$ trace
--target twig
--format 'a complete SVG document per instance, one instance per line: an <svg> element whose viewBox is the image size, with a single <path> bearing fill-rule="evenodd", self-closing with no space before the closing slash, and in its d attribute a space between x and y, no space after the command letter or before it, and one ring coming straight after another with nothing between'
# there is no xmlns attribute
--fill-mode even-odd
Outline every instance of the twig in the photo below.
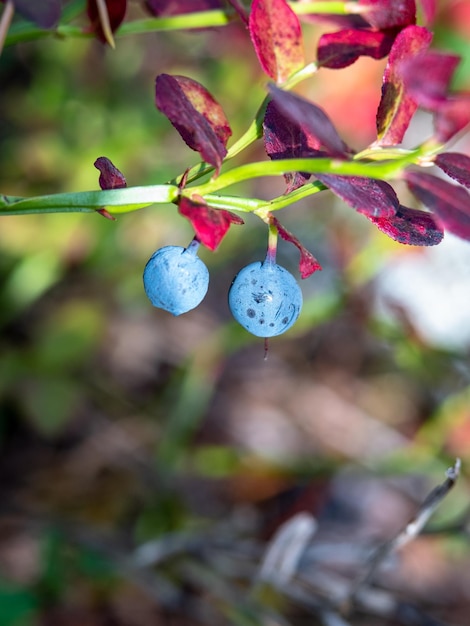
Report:
<svg viewBox="0 0 470 626"><path fill-rule="evenodd" d="M259 569L256 582L270 582L273 586L281 588L287 584L296 573L300 561L317 528L317 522L309 513L299 513L281 526L269 544Z"/></svg>
<svg viewBox="0 0 470 626"><path fill-rule="evenodd" d="M369 584L371 580L380 566L393 551L401 548L416 537L421 531L429 519L455 484L460 473L461 463L460 459L457 459L453 467L449 468L446 473L446 480L441 484L434 488L424 500L415 517L395 537L378 548L376 552L372 555L367 568L358 578L354 584L350 596L350 601L354 601L361 588Z"/></svg>

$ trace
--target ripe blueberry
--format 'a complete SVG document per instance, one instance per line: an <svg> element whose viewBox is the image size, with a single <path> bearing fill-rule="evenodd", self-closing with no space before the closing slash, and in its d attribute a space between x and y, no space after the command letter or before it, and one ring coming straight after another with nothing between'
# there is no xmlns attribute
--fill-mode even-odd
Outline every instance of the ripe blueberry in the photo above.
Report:
<svg viewBox="0 0 470 626"><path fill-rule="evenodd" d="M263 337L271 337L281 334L290 328L298 318L302 305L302 292L294 277L288 271L271 260L267 259L264 263L255 262L241 269L233 281L228 296L230 310L237 321L247 330L256 336Z"/></svg>
<svg viewBox="0 0 470 626"><path fill-rule="evenodd" d="M207 292L209 279L209 273L206 266L197 255L199 243L194 239L187 248L176 246L166 246L156 251L148 261L144 270L143 279L146 294L154 306L165 310L176 316L187 312L200 304Z"/></svg>

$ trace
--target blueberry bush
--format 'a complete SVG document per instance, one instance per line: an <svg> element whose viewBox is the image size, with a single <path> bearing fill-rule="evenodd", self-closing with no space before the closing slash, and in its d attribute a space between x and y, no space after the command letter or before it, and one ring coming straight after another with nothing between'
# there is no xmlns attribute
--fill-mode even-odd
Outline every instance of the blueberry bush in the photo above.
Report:
<svg viewBox="0 0 470 626"><path fill-rule="evenodd" d="M146 626L150 624L464 624L466 595L461 579L469 564L468 523L469 341L435 344L397 295L404 283L423 300L420 281L411 273L390 295L380 296L380 282L388 267L423 259L437 287L423 307L449 326L439 302L462 312L457 323L461 338L470 324L463 297L454 301L456 275L466 273L469 260L449 262L442 293L435 252L450 242L464 250L470 240L470 156L469 3L428 0L253 0L252 4L233 0L1 0L0 5L0 284L0 487L5 505L0 514L0 604L5 626L83 624ZM433 529L435 538L418 534L463 473Z"/></svg>

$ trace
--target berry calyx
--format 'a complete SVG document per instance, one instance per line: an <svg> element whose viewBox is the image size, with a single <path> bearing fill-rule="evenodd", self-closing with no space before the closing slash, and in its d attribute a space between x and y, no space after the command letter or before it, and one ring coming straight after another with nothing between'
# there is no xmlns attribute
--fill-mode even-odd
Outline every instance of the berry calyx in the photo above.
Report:
<svg viewBox="0 0 470 626"><path fill-rule="evenodd" d="M143 277L144 288L148 298L155 307L163 309L176 316L186 313L200 304L207 292L209 280L209 273L206 266L196 254L200 244L195 238L187 248L176 246L166 246L159 249L154 253L145 266Z"/></svg>
<svg viewBox="0 0 470 626"><path fill-rule="evenodd" d="M264 262L254 262L242 269L236 276L233 281L228 294L229 306L234 318L247 330L255 336L266 338L276 336L285 332L293 325L298 318L303 302L301 289L292 274L272 260L269 254Z"/></svg>

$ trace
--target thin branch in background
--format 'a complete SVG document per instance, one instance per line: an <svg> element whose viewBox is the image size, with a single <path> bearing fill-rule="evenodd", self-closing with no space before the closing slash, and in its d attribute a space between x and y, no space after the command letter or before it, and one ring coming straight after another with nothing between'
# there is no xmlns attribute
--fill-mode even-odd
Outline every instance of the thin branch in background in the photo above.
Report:
<svg viewBox="0 0 470 626"><path fill-rule="evenodd" d="M372 556L366 569L358 578L353 586L350 596L350 601L354 601L359 592L363 587L368 585L371 580L380 566L394 550L399 549L418 536L418 535L443 500L454 486L460 473L461 463L460 459L456 459L454 466L448 469L446 473L446 480L441 484L434 488L424 500L415 517L391 540L380 546Z"/></svg>
<svg viewBox="0 0 470 626"><path fill-rule="evenodd" d="M256 578L256 582L267 582L278 588L284 587L295 575L300 561L317 528L317 521L309 514L304 512L296 515L281 526L276 533L267 548Z"/></svg>
<svg viewBox="0 0 470 626"><path fill-rule="evenodd" d="M320 613L320 618L324 626L350 626L350 623L345 621L343 617L341 617L338 613L328 610L326 610Z"/></svg>
<svg viewBox="0 0 470 626"><path fill-rule="evenodd" d="M0 57L2 52L4 45L14 14L15 9L14 5L13 0L8 0L5 4L4 9L0 18Z"/></svg>

